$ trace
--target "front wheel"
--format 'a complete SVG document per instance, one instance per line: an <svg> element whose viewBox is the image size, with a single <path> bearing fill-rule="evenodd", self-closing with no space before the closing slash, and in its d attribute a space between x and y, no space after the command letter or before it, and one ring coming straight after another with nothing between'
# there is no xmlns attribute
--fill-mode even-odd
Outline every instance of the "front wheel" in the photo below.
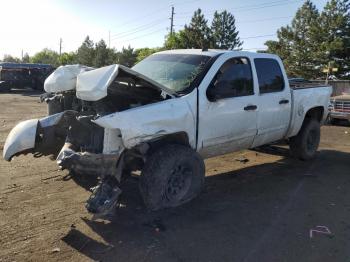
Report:
<svg viewBox="0 0 350 262"><path fill-rule="evenodd" d="M303 124L298 134L290 139L290 149L293 155L294 156L302 160L307 160L312 159L315 155L319 145L320 139L320 123L315 119L306 119Z"/></svg>
<svg viewBox="0 0 350 262"><path fill-rule="evenodd" d="M189 201L199 194L204 183L205 171L205 167L203 159L195 151L188 147L174 144L170 144L160 148L148 157L142 171L140 182L140 191L147 208L154 210L165 208L178 206Z"/></svg>

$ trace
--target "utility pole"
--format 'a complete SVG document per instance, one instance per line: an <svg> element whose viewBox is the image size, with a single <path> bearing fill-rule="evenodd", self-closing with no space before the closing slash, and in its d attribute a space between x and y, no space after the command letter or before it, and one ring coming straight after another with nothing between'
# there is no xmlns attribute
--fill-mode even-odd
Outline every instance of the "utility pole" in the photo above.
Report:
<svg viewBox="0 0 350 262"><path fill-rule="evenodd" d="M59 47L59 57L61 57L62 49L62 38L60 38Z"/></svg>
<svg viewBox="0 0 350 262"><path fill-rule="evenodd" d="M110 29L109 31L108 43L108 47L110 50L110 38L111 40L110 35Z"/></svg>
<svg viewBox="0 0 350 262"><path fill-rule="evenodd" d="M171 16L170 21L171 19L170 32L170 36L172 36L174 31L174 13L175 15L174 10L174 6L172 6L171 12Z"/></svg>

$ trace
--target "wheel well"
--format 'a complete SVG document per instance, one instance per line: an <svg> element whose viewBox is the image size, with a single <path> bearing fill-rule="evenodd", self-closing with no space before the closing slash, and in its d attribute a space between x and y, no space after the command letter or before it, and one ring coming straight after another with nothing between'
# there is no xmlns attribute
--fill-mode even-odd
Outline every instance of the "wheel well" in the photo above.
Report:
<svg viewBox="0 0 350 262"><path fill-rule="evenodd" d="M304 121L308 119L315 119L319 121L320 123L323 117L324 112L324 108L321 106L317 106L319 107L315 107L308 110L305 116L305 120Z"/></svg>
<svg viewBox="0 0 350 262"><path fill-rule="evenodd" d="M147 142L152 148L157 148L165 144L178 144L186 146L190 146L188 136L186 132L179 132L175 133L166 135L163 136Z"/></svg>

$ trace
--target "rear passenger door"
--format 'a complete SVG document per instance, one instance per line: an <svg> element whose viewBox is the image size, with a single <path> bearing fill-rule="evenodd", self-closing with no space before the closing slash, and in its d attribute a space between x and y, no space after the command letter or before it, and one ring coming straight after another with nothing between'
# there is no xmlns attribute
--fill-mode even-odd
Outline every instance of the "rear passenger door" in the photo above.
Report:
<svg viewBox="0 0 350 262"><path fill-rule="evenodd" d="M253 147L276 141L283 138L287 132L290 120L291 108L291 94L288 83L285 82L286 77L282 70L283 66L281 61L274 58L255 58L254 61L259 87L258 108L258 125L257 123L258 133L254 140Z"/></svg>

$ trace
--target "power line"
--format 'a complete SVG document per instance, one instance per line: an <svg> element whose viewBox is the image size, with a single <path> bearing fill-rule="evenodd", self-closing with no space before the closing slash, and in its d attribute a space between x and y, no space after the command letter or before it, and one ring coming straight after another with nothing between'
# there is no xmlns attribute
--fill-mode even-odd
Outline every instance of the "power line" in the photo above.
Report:
<svg viewBox="0 0 350 262"><path fill-rule="evenodd" d="M250 8L245 7L245 8L242 7L230 8L235 11L240 10L240 12L244 12L253 10L260 9L268 8L278 6L282 6L290 4L300 3L301 2L305 0L289 0L285 1L285 0L283 1L279 1L269 2L269 4L266 3L257 5L255 6L251 5L252 7ZM189 11L190 12L178 12L178 14L187 14L194 13ZM210 10L209 12L213 15L215 11L219 11L217 10ZM181 16L181 15L177 17L180 18L188 18L188 16ZM206 15L208 15L207 13Z"/></svg>
<svg viewBox="0 0 350 262"><path fill-rule="evenodd" d="M130 41L145 37L156 33L161 31L165 29L166 28L161 28L156 30L143 35L133 38L121 41L121 43L130 42Z"/></svg>
<svg viewBox="0 0 350 262"><path fill-rule="evenodd" d="M245 39L249 39L260 38L274 36L277 34L267 34L265 35L260 35L252 36L241 38L240 39L244 40Z"/></svg>
<svg viewBox="0 0 350 262"><path fill-rule="evenodd" d="M149 29L149 27L155 25L159 24L159 22L164 21L166 21L167 18L165 16L164 18L158 19L146 24L144 24L140 26L134 28L130 30L127 30L123 32L117 33L112 35L112 38L123 37L136 33L142 31Z"/></svg>

